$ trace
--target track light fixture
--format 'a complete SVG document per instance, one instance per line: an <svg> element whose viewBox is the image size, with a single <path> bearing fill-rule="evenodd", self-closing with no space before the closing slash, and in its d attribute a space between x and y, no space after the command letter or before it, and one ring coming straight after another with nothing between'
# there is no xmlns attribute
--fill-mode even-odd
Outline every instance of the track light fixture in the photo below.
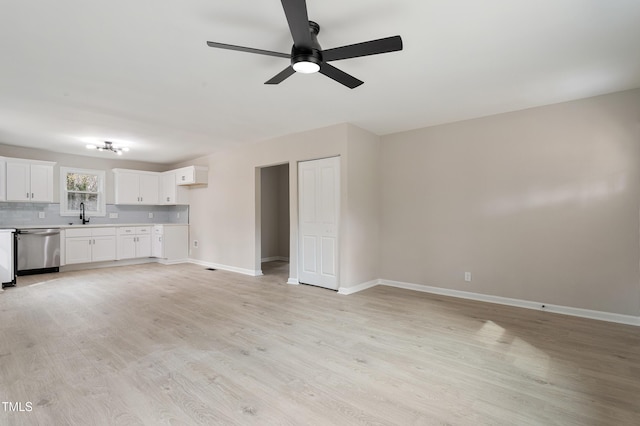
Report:
<svg viewBox="0 0 640 426"><path fill-rule="evenodd" d="M98 146L91 144L86 145L87 150L88 149L96 149L99 151L110 151L118 155L122 155L123 151L124 152L130 151L128 147L119 147L108 141L105 141L103 146Z"/></svg>

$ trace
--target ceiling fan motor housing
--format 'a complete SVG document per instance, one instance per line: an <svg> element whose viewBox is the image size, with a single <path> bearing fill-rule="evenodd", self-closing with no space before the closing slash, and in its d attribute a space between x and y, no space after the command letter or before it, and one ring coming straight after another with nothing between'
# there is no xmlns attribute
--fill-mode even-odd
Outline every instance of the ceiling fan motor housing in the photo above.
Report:
<svg viewBox="0 0 640 426"><path fill-rule="evenodd" d="M320 66L323 61L321 47L317 39L317 35L320 30L320 26L315 22L309 20L309 29L311 37L311 48L299 47L293 45L291 52L291 64L294 65L300 62L309 62L314 63Z"/></svg>

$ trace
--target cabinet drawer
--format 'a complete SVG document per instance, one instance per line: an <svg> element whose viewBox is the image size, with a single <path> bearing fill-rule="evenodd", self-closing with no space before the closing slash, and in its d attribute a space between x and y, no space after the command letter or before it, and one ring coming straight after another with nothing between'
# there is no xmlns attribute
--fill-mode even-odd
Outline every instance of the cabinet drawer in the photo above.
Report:
<svg viewBox="0 0 640 426"><path fill-rule="evenodd" d="M92 231L92 236L112 236L116 235L115 228L116 227L101 227L97 228L93 228Z"/></svg>
<svg viewBox="0 0 640 426"><path fill-rule="evenodd" d="M74 228L70 229L66 229L65 232L65 237L88 237L92 236L92 229L90 228Z"/></svg>
<svg viewBox="0 0 640 426"><path fill-rule="evenodd" d="M147 235L151 234L151 227L149 226L145 226L141 227L135 227L135 233L138 235Z"/></svg>
<svg viewBox="0 0 640 426"><path fill-rule="evenodd" d="M135 227L118 227L117 234L120 235L134 235L135 233Z"/></svg>

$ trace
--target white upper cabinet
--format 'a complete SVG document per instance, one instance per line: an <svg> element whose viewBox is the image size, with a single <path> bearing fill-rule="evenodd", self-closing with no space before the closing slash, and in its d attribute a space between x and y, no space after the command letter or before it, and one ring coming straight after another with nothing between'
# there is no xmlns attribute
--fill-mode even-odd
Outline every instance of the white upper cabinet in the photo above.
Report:
<svg viewBox="0 0 640 426"><path fill-rule="evenodd" d="M114 174L115 196L115 204L140 204L155 205L159 204L159 189L160 173L121 169L113 169Z"/></svg>
<svg viewBox="0 0 640 426"><path fill-rule="evenodd" d="M6 180L6 159L2 157L0 157L0 201L5 201L6 199L6 187L7 189Z"/></svg>
<svg viewBox="0 0 640 426"><path fill-rule="evenodd" d="M53 170L55 163L42 161L6 158L6 201L41 202L53 202Z"/></svg>
<svg viewBox="0 0 640 426"><path fill-rule="evenodd" d="M177 186L176 181L177 183L176 171L172 170L161 174L160 183L160 197L159 204L167 205L188 204L188 192L187 188Z"/></svg>
<svg viewBox="0 0 640 426"><path fill-rule="evenodd" d="M191 185L208 184L208 168L203 166L188 166L175 170L176 174L176 181L177 185Z"/></svg>

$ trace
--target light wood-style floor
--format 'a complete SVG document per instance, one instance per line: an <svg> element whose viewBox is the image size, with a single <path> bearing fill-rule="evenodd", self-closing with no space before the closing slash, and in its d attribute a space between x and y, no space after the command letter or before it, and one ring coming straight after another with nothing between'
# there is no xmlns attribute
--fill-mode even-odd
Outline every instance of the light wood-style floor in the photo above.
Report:
<svg viewBox="0 0 640 426"><path fill-rule="evenodd" d="M277 262L264 266L267 276L254 278L222 271L209 271L192 264L168 266L152 264L18 278L19 286L0 293L0 400L8 402L31 402L33 411L11 412L0 406L0 425L228 425L342 425L361 424L392 425L640 425L640 328L381 287L345 297L317 287L285 285L288 264Z"/></svg>

